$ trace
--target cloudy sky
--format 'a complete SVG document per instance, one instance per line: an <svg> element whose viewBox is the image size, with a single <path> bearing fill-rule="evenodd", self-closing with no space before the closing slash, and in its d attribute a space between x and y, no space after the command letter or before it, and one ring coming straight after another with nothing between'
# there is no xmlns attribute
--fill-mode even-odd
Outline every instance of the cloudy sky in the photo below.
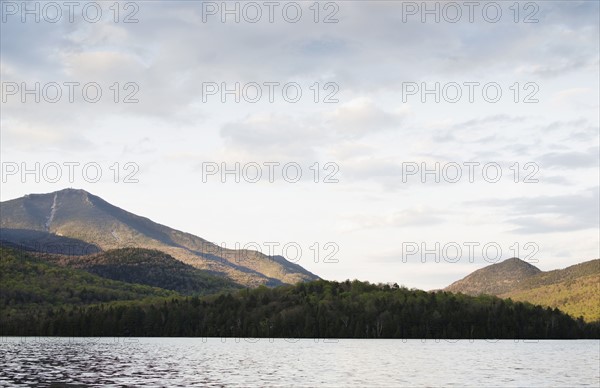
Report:
<svg viewBox="0 0 600 388"><path fill-rule="evenodd" d="M599 2L593 1L481 2L467 8L463 2L411 2L391 1L251 2L149 1L77 3L70 9L62 3L28 2L1 1L1 200L73 187L85 189L124 209L232 248L254 243L294 261L328 280L361 279L429 289L442 287L484 265L518 255L546 271L599 257Z"/></svg>

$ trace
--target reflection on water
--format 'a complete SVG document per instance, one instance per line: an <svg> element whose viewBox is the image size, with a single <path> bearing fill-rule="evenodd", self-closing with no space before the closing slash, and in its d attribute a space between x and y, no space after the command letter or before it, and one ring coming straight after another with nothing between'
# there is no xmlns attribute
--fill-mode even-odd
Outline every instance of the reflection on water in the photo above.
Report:
<svg viewBox="0 0 600 388"><path fill-rule="evenodd" d="M167 338L86 338L10 337L0 341L0 386L30 386L49 385L53 383L104 386L140 385L149 386L336 386L516 386L600 386L600 341L493 341L375 340L323 340Z"/></svg>

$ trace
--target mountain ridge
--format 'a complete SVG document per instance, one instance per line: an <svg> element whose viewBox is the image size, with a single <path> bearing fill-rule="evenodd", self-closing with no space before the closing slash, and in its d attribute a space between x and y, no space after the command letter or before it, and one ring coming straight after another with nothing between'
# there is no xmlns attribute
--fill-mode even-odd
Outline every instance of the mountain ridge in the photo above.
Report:
<svg viewBox="0 0 600 388"><path fill-rule="evenodd" d="M574 317L581 317L589 322L600 321L600 263L600 259L591 260L563 268L549 271L541 271L536 267L519 259L513 258L477 270L446 287L444 291L456 293L462 293L473 296L487 294L554 308L558 308Z"/></svg>
<svg viewBox="0 0 600 388"><path fill-rule="evenodd" d="M484 267L473 272L462 279L456 281L443 290L453 292L459 292L470 295L486 294L495 295L505 292L513 288L529 277L542 272L540 269L518 258L515 257Z"/></svg>
<svg viewBox="0 0 600 388"><path fill-rule="evenodd" d="M46 194L32 194L0 203L0 239L6 243L14 243L19 240L17 230L23 230L78 240L95 246L103 251L131 247L159 250L183 262L199 269L210 271L245 286L255 287L262 284L272 286L319 279L316 275L280 256L267 256L258 251L225 249L202 238L155 222L148 218L131 213L108 202L103 199L84 190L69 188Z"/></svg>

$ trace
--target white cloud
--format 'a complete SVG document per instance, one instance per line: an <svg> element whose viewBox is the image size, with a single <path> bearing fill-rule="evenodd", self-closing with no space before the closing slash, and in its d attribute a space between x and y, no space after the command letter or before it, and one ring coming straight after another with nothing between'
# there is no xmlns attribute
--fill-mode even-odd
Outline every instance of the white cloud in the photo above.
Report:
<svg viewBox="0 0 600 388"><path fill-rule="evenodd" d="M340 137L356 138L386 130L397 129L401 125L403 117L407 114L406 109L401 109L396 112L387 112L378 107L374 102L364 98L359 98L342 105L326 115L330 125Z"/></svg>

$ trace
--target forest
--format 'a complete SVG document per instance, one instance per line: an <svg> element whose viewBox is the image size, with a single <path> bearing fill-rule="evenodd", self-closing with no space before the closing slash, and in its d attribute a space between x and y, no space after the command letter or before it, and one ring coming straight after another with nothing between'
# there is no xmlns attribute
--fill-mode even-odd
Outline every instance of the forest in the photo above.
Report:
<svg viewBox="0 0 600 388"><path fill-rule="evenodd" d="M245 337L258 338L374 338L469 339L547 339L600 338L600 325L572 318L558 310L487 296L475 297L445 292L428 292L385 284L373 284L356 280L340 282L320 280L311 282L273 288L261 287L207 296L154 298L149 300L120 301L84 306L55 306L24 316L2 316L2 335L82 336L86 337L107 336Z"/></svg>
<svg viewBox="0 0 600 388"><path fill-rule="evenodd" d="M64 267L22 251L0 246L0 335L57 336L128 336L338 338L531 339L600 338L600 322L587 323L580 317L576 319L559 310L485 295L472 296L444 291L429 292L401 287L396 284L377 284L356 280L342 282L319 280L275 287L233 289L227 284L218 293L186 295L172 290L129 282L105 278L80 269ZM154 273L151 267L141 267L141 274ZM129 255L118 262L127 264ZM202 283L214 287L201 276Z"/></svg>

